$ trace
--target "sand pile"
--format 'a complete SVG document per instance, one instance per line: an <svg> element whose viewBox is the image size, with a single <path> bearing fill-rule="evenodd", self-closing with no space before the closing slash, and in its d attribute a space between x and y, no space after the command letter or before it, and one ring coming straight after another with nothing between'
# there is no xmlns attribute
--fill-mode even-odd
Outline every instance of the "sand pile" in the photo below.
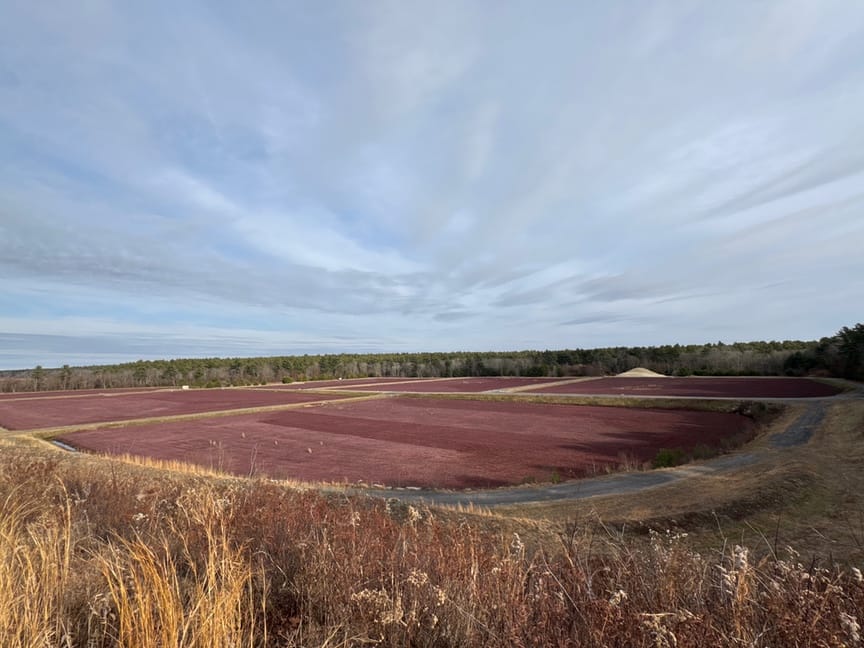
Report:
<svg viewBox="0 0 864 648"><path fill-rule="evenodd" d="M650 378L655 378L668 377L664 375L642 367L637 367L619 374L615 377L619 377Z"/></svg>

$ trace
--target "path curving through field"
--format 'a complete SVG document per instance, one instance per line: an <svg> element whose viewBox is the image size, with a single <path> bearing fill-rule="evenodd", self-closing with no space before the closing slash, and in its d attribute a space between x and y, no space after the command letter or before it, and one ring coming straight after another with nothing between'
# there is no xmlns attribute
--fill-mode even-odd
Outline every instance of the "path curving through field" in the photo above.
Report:
<svg viewBox="0 0 864 648"><path fill-rule="evenodd" d="M673 469L625 473L537 487L521 487L475 491L404 490L398 489L357 489L352 492L372 497L396 499L403 502L430 505L457 506L477 506L487 508L517 504L530 504L554 501L577 500L600 496L623 495L679 481L690 477L715 474L758 463L762 457L760 452L746 452L723 456L697 464L689 464ZM812 402L786 429L772 436L769 441L773 448L790 448L807 443L824 419L826 408L824 402Z"/></svg>

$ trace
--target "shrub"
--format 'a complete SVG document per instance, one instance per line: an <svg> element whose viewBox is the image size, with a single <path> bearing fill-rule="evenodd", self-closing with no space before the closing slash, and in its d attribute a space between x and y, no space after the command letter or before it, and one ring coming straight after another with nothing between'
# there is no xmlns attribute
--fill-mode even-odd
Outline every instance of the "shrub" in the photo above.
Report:
<svg viewBox="0 0 864 648"><path fill-rule="evenodd" d="M717 456L720 451L718 448L709 446L704 444L699 444L692 449L691 457L695 460L703 460L712 458Z"/></svg>
<svg viewBox="0 0 864 648"><path fill-rule="evenodd" d="M670 449L660 448L651 465L655 468L661 468L677 466L685 462L686 458L684 451L679 448Z"/></svg>

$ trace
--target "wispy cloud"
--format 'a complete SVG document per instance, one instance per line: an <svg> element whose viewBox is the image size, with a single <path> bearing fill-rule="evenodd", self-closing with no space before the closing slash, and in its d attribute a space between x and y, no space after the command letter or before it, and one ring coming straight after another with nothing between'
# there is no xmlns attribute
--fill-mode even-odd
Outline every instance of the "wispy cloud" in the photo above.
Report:
<svg viewBox="0 0 864 648"><path fill-rule="evenodd" d="M0 33L0 368L169 355L243 355L297 351L528 348L821 336L857 319L864 296L864 191L864 8L841 0L753 3L745 1L688 6L651 1L626 9L561 2L499 6L494 13L463 3L350 3L309 7L265 2L254 12L191 2L167 9L151 4L88 3L69 13L31 2L5 7Z"/></svg>

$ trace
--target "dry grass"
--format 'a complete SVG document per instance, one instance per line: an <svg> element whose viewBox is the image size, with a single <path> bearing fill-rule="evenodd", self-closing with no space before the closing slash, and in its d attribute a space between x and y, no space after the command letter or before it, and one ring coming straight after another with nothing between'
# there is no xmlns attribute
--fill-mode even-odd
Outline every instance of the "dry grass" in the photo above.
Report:
<svg viewBox="0 0 864 648"><path fill-rule="evenodd" d="M783 499L767 507L763 507L732 528L733 532L746 532L750 536L765 535L773 542L776 535L780 544L792 544L803 554L833 555L860 566L864 563L864 400L837 401L830 406L824 423L809 444L778 455L775 459L775 470L785 469L796 473L793 477L799 486L787 488Z"/></svg>
<svg viewBox="0 0 864 648"><path fill-rule="evenodd" d="M125 453L116 455L110 455L110 458L120 462L141 466L167 472L223 479L230 479L235 476L219 469L176 459L162 459Z"/></svg>
<svg viewBox="0 0 864 648"><path fill-rule="evenodd" d="M64 595L69 579L72 559L70 539L71 513L68 497L62 510L46 511L38 502L20 498L19 490L13 487L2 493L0 503L0 642L4 647L13 648L41 645L60 645L67 633L66 620L63 610Z"/></svg>
<svg viewBox="0 0 864 648"><path fill-rule="evenodd" d="M225 526L224 501L208 495L182 510L190 517L191 527L203 533L203 547L190 545L184 533L169 518L165 532L155 539L144 540L140 537L112 539L94 555L93 560L107 588L107 604L115 611L102 628L111 639L126 647L179 646L199 647L267 645L266 622L262 621L259 632L257 617L266 613L265 600L259 590L264 584L266 590L266 577L242 546L235 547Z"/></svg>
<svg viewBox="0 0 864 648"><path fill-rule="evenodd" d="M165 459L128 453L114 454L99 454L76 451L78 456L104 460L104 466L115 466L119 463L151 469L163 474L202 477L222 481L244 481L244 477L223 470L218 466L209 466L176 459ZM294 489L306 490L311 489L326 491L342 491L349 488L356 490L367 486L338 482L308 482L292 479L264 479L271 483ZM64 454L71 452L38 437L26 436L14 437L16 445L34 447ZM7 444L14 439L8 439ZM0 440L0 446L4 441Z"/></svg>
<svg viewBox="0 0 864 648"><path fill-rule="evenodd" d="M390 502L295 491L268 482L181 475L85 456L75 457L33 446L6 444L0 459L0 645L14 647L287 646L718 646L855 645L859 640L864 584L857 571L800 562L793 551L756 560L746 548L730 546L716 552L695 552L688 536L655 532L640 544L602 527L572 524L546 548L533 548L523 535L502 532L483 516L444 513Z"/></svg>

